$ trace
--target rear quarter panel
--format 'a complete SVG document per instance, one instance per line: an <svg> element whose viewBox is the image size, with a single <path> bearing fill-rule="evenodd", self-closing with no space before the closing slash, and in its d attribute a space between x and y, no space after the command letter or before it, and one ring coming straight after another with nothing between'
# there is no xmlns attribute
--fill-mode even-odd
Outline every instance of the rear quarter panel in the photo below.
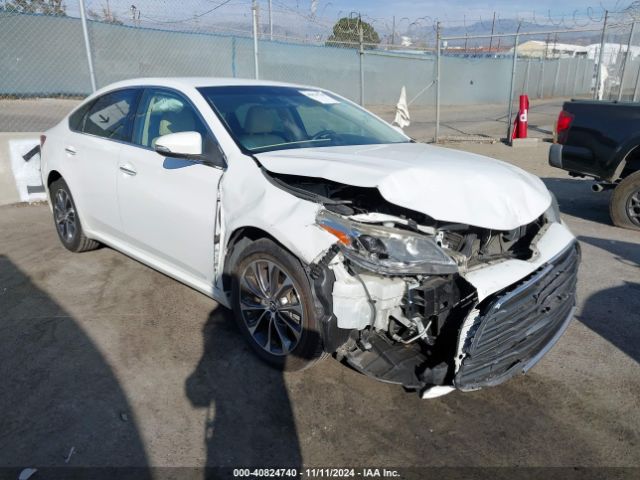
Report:
<svg viewBox="0 0 640 480"><path fill-rule="evenodd" d="M613 181L619 165L629 151L640 144L640 104L596 101L572 101L564 104L563 109L574 115L573 121L563 148L563 167L567 170Z"/></svg>

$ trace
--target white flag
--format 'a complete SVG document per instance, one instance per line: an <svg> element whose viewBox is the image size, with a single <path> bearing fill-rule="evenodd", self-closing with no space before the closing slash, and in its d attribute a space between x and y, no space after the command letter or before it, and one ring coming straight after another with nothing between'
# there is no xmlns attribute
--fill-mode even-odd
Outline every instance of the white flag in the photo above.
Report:
<svg viewBox="0 0 640 480"><path fill-rule="evenodd" d="M396 114L393 123L401 128L409 127L410 123L410 118L406 96L406 91L405 86L402 86L401 92L399 100L396 107Z"/></svg>

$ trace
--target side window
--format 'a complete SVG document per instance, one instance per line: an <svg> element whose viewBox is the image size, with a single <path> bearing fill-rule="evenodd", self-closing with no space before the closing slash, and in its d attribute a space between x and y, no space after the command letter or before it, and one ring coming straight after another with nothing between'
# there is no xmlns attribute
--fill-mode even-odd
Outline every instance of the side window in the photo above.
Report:
<svg viewBox="0 0 640 480"><path fill-rule="evenodd" d="M82 132L84 124L84 120L87 113L90 108L93 104L93 100L83 105L70 115L69 120L69 128L73 131L78 132Z"/></svg>
<svg viewBox="0 0 640 480"><path fill-rule="evenodd" d="M134 143L146 147L153 148L158 137L169 134L190 131L200 132L204 141L208 134L206 128L192 106L181 96L168 91L160 90L148 90L144 96L136 115L134 139Z"/></svg>
<svg viewBox="0 0 640 480"><path fill-rule="evenodd" d="M87 112L84 121L83 132L94 135L115 140L121 140L128 141L130 137L133 118L133 112L138 91L134 89L129 90L121 90L106 94L95 101Z"/></svg>

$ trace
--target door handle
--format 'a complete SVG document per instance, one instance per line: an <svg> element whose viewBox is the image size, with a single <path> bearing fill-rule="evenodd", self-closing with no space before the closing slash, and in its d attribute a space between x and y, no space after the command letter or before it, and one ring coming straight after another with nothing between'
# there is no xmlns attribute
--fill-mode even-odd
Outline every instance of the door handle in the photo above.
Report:
<svg viewBox="0 0 640 480"><path fill-rule="evenodd" d="M66 152L70 155L76 155L76 153L77 153L75 148L71 146L67 146L65 149L65 153Z"/></svg>
<svg viewBox="0 0 640 480"><path fill-rule="evenodd" d="M136 176L137 172L132 165L128 164L124 164L126 165L120 165L119 167L120 171L121 171L126 174L132 176Z"/></svg>

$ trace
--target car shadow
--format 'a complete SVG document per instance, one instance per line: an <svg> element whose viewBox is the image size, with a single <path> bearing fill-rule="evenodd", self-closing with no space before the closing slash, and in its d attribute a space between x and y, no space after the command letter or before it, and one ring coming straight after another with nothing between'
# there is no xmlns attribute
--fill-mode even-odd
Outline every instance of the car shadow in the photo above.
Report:
<svg viewBox="0 0 640 480"><path fill-rule="evenodd" d="M144 446L136 424L135 416L124 392L108 362L77 321L40 288L5 255L0 255L0 380L2 385L0 399L0 467L28 468L69 467L135 467L135 478L151 478Z"/></svg>
<svg viewBox="0 0 640 480"><path fill-rule="evenodd" d="M283 373L263 362L249 347L235 323L232 312L226 308L218 307L211 312L202 332L204 347L200 361L185 383L186 394L194 407L206 409L207 417L204 432L207 454L206 467L229 468L258 467L301 468L302 460L294 416Z"/></svg>
<svg viewBox="0 0 640 480"><path fill-rule="evenodd" d="M609 202L611 194L611 190L606 190L597 194L591 190L592 181L585 179L578 179L546 177L542 179L549 190L556 196L561 212L571 216L607 225L612 225L609 213Z"/></svg>
<svg viewBox="0 0 640 480"><path fill-rule="evenodd" d="M626 281L621 285L600 290L589 297L586 301L581 313L577 318L586 326L610 342L634 360L640 363L640 282ZM640 278L640 247L635 243L580 236L580 242L594 246L610 252L616 261L636 268Z"/></svg>

